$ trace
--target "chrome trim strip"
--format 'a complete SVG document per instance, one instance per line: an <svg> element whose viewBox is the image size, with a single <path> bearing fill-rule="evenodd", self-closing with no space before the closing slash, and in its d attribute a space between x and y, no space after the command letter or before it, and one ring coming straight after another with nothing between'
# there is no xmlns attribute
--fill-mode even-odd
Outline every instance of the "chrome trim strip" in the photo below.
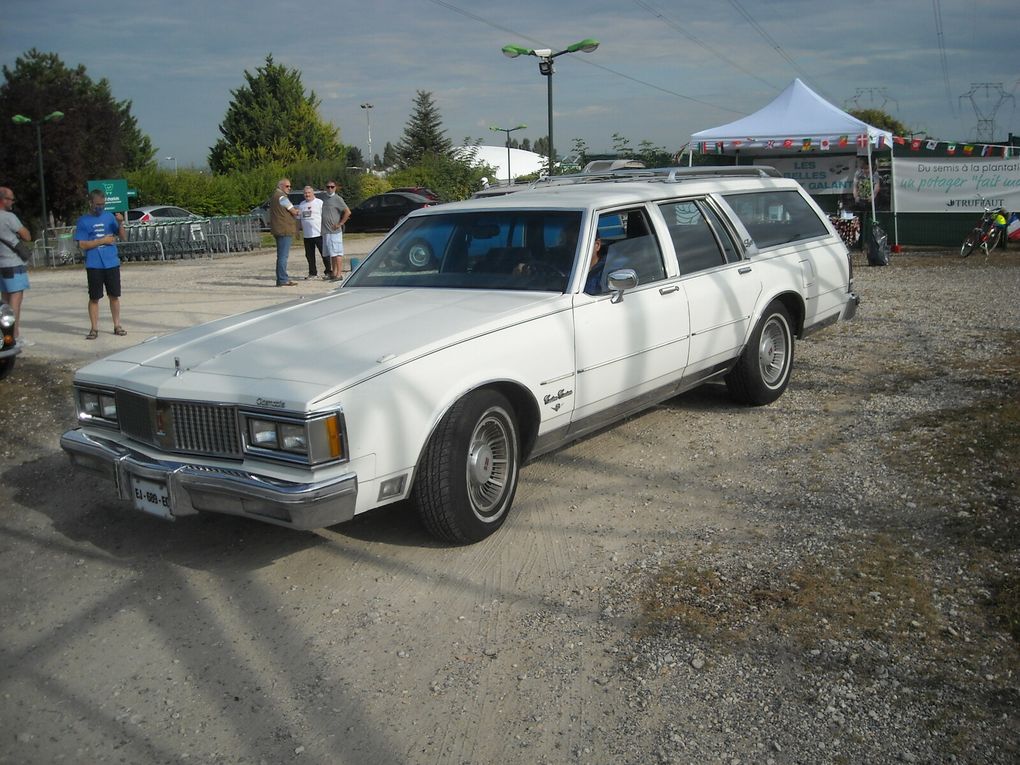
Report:
<svg viewBox="0 0 1020 765"><path fill-rule="evenodd" d="M588 372L628 359L632 358L675 344L686 341L692 336L686 335L682 337L671 339L660 344L636 351L633 353L613 358L592 366L577 370L578 374Z"/></svg>
<svg viewBox="0 0 1020 765"><path fill-rule="evenodd" d="M738 317L730 321L708 327L700 331L691 333L691 337L697 336L718 330L730 326L748 321L750 315L743 315L745 316Z"/></svg>

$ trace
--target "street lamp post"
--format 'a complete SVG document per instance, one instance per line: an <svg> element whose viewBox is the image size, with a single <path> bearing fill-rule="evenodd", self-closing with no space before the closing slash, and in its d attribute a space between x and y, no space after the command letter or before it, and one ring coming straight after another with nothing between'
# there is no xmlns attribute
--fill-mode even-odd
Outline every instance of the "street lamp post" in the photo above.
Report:
<svg viewBox="0 0 1020 765"><path fill-rule="evenodd" d="M361 103L360 107L365 110L366 115L367 127L368 151L368 156L366 159L366 163L369 168L373 167L374 161L372 150L371 124L370 117L370 110L375 107L372 103Z"/></svg>
<svg viewBox="0 0 1020 765"><path fill-rule="evenodd" d="M510 134L515 131L525 129L528 125L522 124L508 129L495 126L490 126L490 130L496 132L504 132L506 136L507 160L508 158L507 169L508 176L507 174L508 185L512 185L511 164L511 151Z"/></svg>
<svg viewBox="0 0 1020 765"><path fill-rule="evenodd" d="M175 177L178 173L178 167L177 160L176 156L168 156L164 158L167 161L173 161L174 167Z"/></svg>
<svg viewBox="0 0 1020 765"><path fill-rule="evenodd" d="M42 211L42 233L44 258L47 250L47 236L46 231L48 220L48 215L46 205L46 198L41 133L41 125L44 123L57 121L63 118L64 114L59 111L54 111L41 118L33 119L20 114L13 115L12 120L15 124L34 125L37 133L37 144L38 164Z"/></svg>
<svg viewBox="0 0 1020 765"><path fill-rule="evenodd" d="M563 54L578 52L591 53L599 47L599 41L588 38L568 46L564 49L555 53L550 49L529 49L514 45L507 45L502 48L502 52L509 58L515 58L521 55L530 55L539 58L539 72L547 78L548 122L549 175L554 175L555 159L553 128L553 97L552 76L554 72L553 59Z"/></svg>

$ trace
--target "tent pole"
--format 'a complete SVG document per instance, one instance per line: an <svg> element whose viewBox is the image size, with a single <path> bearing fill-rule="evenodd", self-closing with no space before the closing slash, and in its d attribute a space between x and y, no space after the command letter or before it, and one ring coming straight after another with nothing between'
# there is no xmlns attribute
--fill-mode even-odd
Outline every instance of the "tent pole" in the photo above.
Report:
<svg viewBox="0 0 1020 765"><path fill-rule="evenodd" d="M871 137L870 130L866 133L867 137L867 154L869 174L869 179L871 182L871 192L870 196L871 206L871 223L873 227L876 220L876 208L875 199L877 195L875 187L875 176L872 161Z"/></svg>
<svg viewBox="0 0 1020 765"><path fill-rule="evenodd" d="M894 227L894 239L895 251L899 253L898 226L898 207L896 199L896 186L895 179L893 175L894 171L894 146L895 142L890 141L890 181L891 185L890 194L890 201L892 208Z"/></svg>

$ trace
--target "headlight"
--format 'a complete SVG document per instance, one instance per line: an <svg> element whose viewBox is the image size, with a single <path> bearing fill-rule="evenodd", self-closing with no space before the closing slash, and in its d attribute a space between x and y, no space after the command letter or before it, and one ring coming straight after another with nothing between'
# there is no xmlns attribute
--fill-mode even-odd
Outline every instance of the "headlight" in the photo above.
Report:
<svg viewBox="0 0 1020 765"><path fill-rule="evenodd" d="M116 397L113 393L105 391L88 389L77 389L77 408L79 421L116 426L118 423Z"/></svg>
<svg viewBox="0 0 1020 765"><path fill-rule="evenodd" d="M292 461L299 461L314 465L339 460L345 458L340 414L335 413L307 420L281 419L246 415L246 451L250 453Z"/></svg>
<svg viewBox="0 0 1020 765"><path fill-rule="evenodd" d="M15 321L15 315L13 310L6 304L0 304L0 329L8 330L14 327Z"/></svg>

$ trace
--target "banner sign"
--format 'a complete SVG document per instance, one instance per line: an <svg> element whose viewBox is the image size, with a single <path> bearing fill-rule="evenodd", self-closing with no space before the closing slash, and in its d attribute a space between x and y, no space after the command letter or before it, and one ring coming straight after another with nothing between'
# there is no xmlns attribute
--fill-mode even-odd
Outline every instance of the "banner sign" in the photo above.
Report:
<svg viewBox="0 0 1020 765"><path fill-rule="evenodd" d="M774 167L782 176L798 181L810 195L841 194L849 194L854 173L855 155L815 155L808 157L757 157L754 163Z"/></svg>
<svg viewBox="0 0 1020 765"><path fill-rule="evenodd" d="M898 212L910 213L921 212L981 212L986 204L991 207L1003 207L1008 210L1020 210L1020 158L986 157L940 158L898 157L893 158L893 176L896 186L896 207Z"/></svg>

